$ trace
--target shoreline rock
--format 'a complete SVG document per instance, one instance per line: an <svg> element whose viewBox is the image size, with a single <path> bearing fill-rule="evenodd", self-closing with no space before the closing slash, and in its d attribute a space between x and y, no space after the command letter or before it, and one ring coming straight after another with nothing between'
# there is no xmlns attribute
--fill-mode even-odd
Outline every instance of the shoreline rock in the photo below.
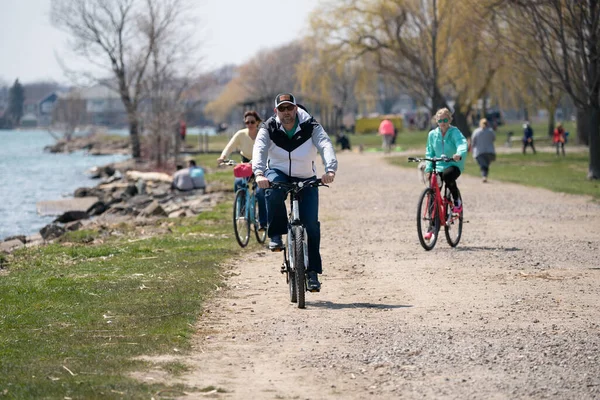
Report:
<svg viewBox="0 0 600 400"><path fill-rule="evenodd" d="M70 153L76 151L85 151L90 155L103 155L130 154L130 142L129 137L120 137L97 133L93 133L87 136L81 136L73 137L69 142L62 138L53 145L46 146L43 150L52 153Z"/></svg>
<svg viewBox="0 0 600 400"><path fill-rule="evenodd" d="M53 242L69 232L84 229L111 230L111 225L125 222L137 224L154 224L157 218L174 218L189 217L211 209L217 204L225 200L225 192L232 192L232 187L218 182L208 183L206 188L183 192L171 189L171 175L161 172L152 170L150 164L131 159L96 167L90 172L91 178L101 179L94 187L81 187L75 190L72 198L62 200L38 202L38 211L42 210L44 215L56 215L56 219L42 228L35 234L28 236L15 234L0 241L0 253L10 253L18 248L42 245ZM92 135L85 138L76 138L67 144L61 142L46 151L75 151L88 148L88 151L96 146L97 154L119 154L121 150L129 152L129 140L119 141L115 148L110 142L95 138L103 135Z"/></svg>

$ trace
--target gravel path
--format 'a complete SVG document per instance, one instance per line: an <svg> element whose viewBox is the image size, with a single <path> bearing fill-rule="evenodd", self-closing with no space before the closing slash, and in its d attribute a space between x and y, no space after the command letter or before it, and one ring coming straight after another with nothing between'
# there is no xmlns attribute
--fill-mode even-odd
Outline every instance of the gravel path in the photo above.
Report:
<svg viewBox="0 0 600 400"><path fill-rule="evenodd" d="M182 398L263 399L395 399L400 398L507 399L540 398L585 399L600 398L600 206L585 198L496 182L484 183L466 175L457 180L465 202L465 220L462 241L456 249L450 248L442 236L434 250L426 253L418 243L415 224L416 203L423 186L417 179L416 169L403 169L388 165L380 154L339 153L340 170L333 186L321 190L322 253L324 261L323 292L307 295L307 308L301 311L289 302L287 285L279 270L282 255L263 251L253 251L231 265L227 287L210 303L198 329L195 353L181 360L190 366L190 370L175 381L200 388L217 387L224 392L190 393ZM159 372L141 378L161 379Z"/></svg>

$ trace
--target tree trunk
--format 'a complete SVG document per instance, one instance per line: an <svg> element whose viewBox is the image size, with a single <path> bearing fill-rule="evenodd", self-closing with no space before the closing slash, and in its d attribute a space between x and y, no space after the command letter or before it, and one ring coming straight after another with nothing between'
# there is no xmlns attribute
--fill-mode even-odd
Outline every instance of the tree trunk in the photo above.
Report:
<svg viewBox="0 0 600 400"><path fill-rule="evenodd" d="M150 145L151 150L152 148L153 157L151 157L151 161L153 158L155 162L158 167L162 166L162 153L163 155L162 148L162 137L159 133L155 134L156 142L152 145Z"/></svg>
<svg viewBox="0 0 600 400"><path fill-rule="evenodd" d="M184 143L182 139L180 131L181 127L180 127L179 123L178 123L175 130L174 131L174 137L173 139L175 144L174 145L174 161L176 165L179 164L180 160L180 150L182 146Z"/></svg>
<svg viewBox="0 0 600 400"><path fill-rule="evenodd" d="M486 118L487 112L487 94L485 94L482 99L482 105L481 114L481 118ZM491 120L490 122L490 127L491 125Z"/></svg>
<svg viewBox="0 0 600 400"><path fill-rule="evenodd" d="M555 124L555 117L556 107L550 107L549 111L548 109L549 114L548 125L548 135L551 139L552 138Z"/></svg>
<svg viewBox="0 0 600 400"><path fill-rule="evenodd" d="M467 113L463 113L460 109L456 108L453 115L453 124L462 132L465 137L470 137L471 135L470 125L469 125Z"/></svg>
<svg viewBox="0 0 600 400"><path fill-rule="evenodd" d="M588 115L586 115L587 111L583 108L577 107L576 116L577 124L576 122L577 128L577 135L576 144L588 146L589 144L589 130L587 124L589 122Z"/></svg>
<svg viewBox="0 0 600 400"><path fill-rule="evenodd" d="M436 85L434 89L434 95L432 99L432 114L435 114L437 110L441 109L442 108L448 108L448 106L445 98L441 93L436 83Z"/></svg>
<svg viewBox="0 0 600 400"><path fill-rule="evenodd" d="M128 114L130 137L130 141L132 153L132 157L137 160L141 159L141 152L139 132L139 122L136 113L129 112Z"/></svg>
<svg viewBox="0 0 600 400"><path fill-rule="evenodd" d="M585 126L589 127L588 131L589 145L589 151L590 159L588 175L588 179L592 179L596 180L600 179L600 104L596 104L592 107L585 109Z"/></svg>

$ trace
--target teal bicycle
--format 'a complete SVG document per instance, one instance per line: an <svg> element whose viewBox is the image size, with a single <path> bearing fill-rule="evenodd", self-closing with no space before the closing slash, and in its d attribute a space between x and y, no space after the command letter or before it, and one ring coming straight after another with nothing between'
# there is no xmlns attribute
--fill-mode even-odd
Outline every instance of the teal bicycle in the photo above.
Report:
<svg viewBox="0 0 600 400"><path fill-rule="evenodd" d="M236 190L233 206L233 226L236 239L238 243L242 248L247 246L251 235L250 231L253 230L257 240L261 244L266 241L267 233L266 229L260 229L259 207L256 195L257 185L251 170L249 163L237 163L232 160L224 160L222 165L234 166L234 175L238 178L242 178L243 182L240 189Z"/></svg>

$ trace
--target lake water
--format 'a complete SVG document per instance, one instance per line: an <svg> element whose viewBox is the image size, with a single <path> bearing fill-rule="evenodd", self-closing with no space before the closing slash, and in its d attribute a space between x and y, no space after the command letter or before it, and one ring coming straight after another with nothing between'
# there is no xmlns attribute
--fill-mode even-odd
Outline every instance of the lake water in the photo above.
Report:
<svg viewBox="0 0 600 400"><path fill-rule="evenodd" d="M6 237L19 234L30 235L39 231L39 229L51 222L55 217L37 215L36 202L72 197L74 190L80 187L94 186L99 182L89 178L85 173L92 167L124 160L126 156L119 155L109 156L89 156L82 152L67 154L55 154L43 152L43 148L54 143L54 139L46 131L8 130L0 130L0 240Z"/></svg>

